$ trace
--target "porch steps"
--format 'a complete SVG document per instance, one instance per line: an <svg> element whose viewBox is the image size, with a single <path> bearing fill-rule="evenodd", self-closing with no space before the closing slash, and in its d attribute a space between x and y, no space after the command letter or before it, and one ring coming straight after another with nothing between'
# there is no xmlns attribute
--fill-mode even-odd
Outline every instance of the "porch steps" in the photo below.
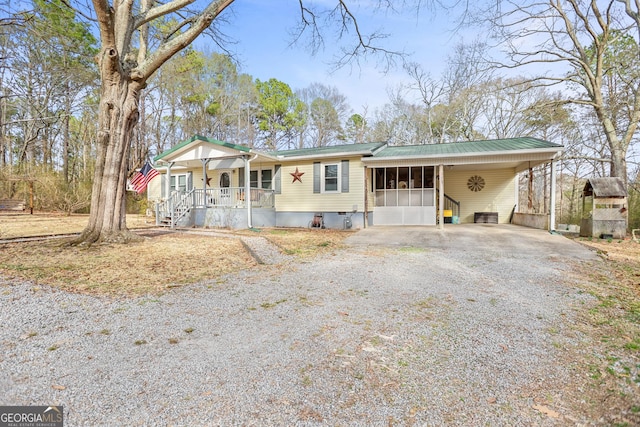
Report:
<svg viewBox="0 0 640 427"><path fill-rule="evenodd" d="M158 226L165 227L171 227L171 218L170 216L167 216L160 218L157 224ZM181 209L177 209L176 212L176 221L177 221L183 217L188 214L191 209L189 208L183 208Z"/></svg>

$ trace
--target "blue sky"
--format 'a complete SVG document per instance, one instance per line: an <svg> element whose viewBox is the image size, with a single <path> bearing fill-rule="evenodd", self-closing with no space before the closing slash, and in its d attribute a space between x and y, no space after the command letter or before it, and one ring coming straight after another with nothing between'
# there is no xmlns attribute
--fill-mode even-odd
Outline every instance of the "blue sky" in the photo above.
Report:
<svg viewBox="0 0 640 427"><path fill-rule="evenodd" d="M238 43L231 48L240 60L241 71L261 80L275 78L288 84L295 90L304 88L316 82L335 87L346 96L354 112L362 113L367 106L369 114L388 100L387 90L410 81L401 66L384 73L374 57L360 64L343 68L333 72L331 63L338 52L336 45L353 42L353 35L348 35L344 40L328 39L325 49L312 56L304 42L292 47L290 32L300 20L298 2L294 0L238 0L224 13L229 22L222 27L222 31ZM439 77L444 62L454 46L462 40L462 34L453 33L456 17L443 11L435 12L424 10L418 15L414 12L407 12L401 15L377 13L359 7L355 12L363 32L380 31L391 35L380 42L385 48L412 53L410 60L419 63L435 77ZM331 0L316 0L316 4L336 4Z"/></svg>

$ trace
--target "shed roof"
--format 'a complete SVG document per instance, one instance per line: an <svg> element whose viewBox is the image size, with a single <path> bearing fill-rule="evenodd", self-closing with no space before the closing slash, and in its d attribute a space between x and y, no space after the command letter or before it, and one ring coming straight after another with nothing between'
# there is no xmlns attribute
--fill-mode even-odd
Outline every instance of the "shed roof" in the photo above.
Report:
<svg viewBox="0 0 640 427"><path fill-rule="evenodd" d="M587 196L592 194L596 197L605 198L609 197L612 198L626 197L627 195L622 179L617 177L603 177L599 178L589 178L584 188L584 192Z"/></svg>

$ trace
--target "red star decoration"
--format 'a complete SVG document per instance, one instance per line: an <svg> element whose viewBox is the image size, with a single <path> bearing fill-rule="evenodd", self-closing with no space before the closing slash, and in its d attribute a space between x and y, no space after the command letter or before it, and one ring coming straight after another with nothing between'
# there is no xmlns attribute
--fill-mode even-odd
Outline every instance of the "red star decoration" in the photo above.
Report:
<svg viewBox="0 0 640 427"><path fill-rule="evenodd" d="M292 183L294 183L297 181L301 182L302 184L301 178L303 174L304 176L304 172L300 172L297 167L296 168L295 172L289 174L293 177L293 179Z"/></svg>
<svg viewBox="0 0 640 427"><path fill-rule="evenodd" d="M209 186L210 186L210 182L212 178L207 176L206 181L206 185Z"/></svg>

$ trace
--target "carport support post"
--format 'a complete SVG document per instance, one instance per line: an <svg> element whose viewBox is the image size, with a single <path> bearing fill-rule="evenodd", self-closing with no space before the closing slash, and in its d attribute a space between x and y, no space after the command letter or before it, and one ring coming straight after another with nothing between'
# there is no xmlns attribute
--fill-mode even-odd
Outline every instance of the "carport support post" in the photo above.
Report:
<svg viewBox="0 0 640 427"><path fill-rule="evenodd" d="M444 170L444 165L440 163L438 171L439 192L438 203L439 204L438 211L439 209L438 218L438 229L444 229Z"/></svg>
<svg viewBox="0 0 640 427"><path fill-rule="evenodd" d="M556 161L551 160L551 172L550 170L551 177L550 182L551 180L550 187L550 208L549 231L554 231L556 227L555 220L556 222L556 214L555 216L556 210Z"/></svg>

